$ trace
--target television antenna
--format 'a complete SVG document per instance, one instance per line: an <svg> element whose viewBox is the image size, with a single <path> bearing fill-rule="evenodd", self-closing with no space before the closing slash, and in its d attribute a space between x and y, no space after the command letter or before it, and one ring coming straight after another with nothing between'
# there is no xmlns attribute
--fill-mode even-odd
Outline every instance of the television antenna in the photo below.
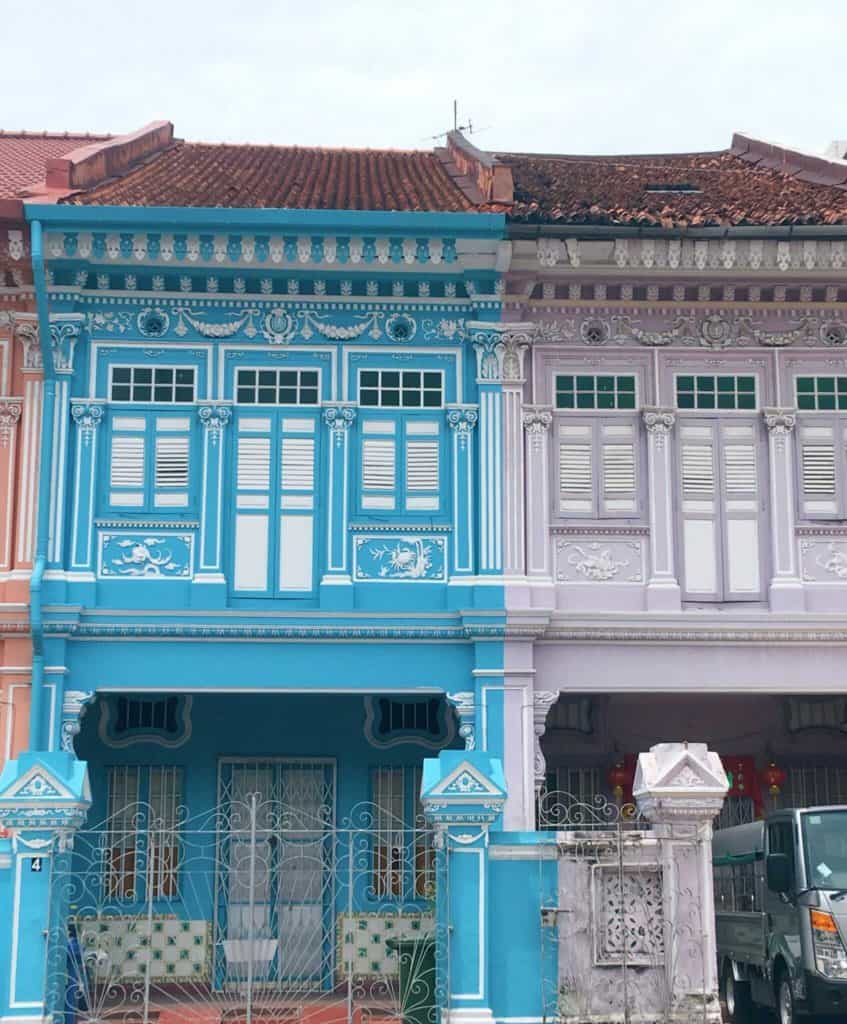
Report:
<svg viewBox="0 0 847 1024"><path fill-rule="evenodd" d="M465 132L472 134L487 130L491 126L486 126L482 128L477 127L473 124L472 120L469 116L466 124L459 124L458 104L458 100L453 99L453 128L449 131L456 131ZM446 131L436 135L425 137L425 141L434 141L445 138L450 132Z"/></svg>

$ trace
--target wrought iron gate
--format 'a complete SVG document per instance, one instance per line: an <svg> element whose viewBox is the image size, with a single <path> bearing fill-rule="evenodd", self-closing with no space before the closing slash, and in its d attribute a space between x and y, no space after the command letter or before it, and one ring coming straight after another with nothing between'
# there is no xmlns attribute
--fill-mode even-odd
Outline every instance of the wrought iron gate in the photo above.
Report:
<svg viewBox="0 0 847 1024"><path fill-rule="evenodd" d="M47 1018L56 1024L130 1021L134 1024L245 1024L301 1021L305 1024L364 1024L367 1018L435 1024L444 985L436 984L435 893L444 866L422 821L413 826L387 817L385 808L363 803L337 824L334 818L334 783L330 764L256 761L222 766L217 808L192 817L181 807L171 820L162 820L161 807L149 802L123 805L97 826L76 833L73 850L54 857L47 962ZM439 936L439 958L444 957L447 932Z"/></svg>
<svg viewBox="0 0 847 1024"><path fill-rule="evenodd" d="M538 827L557 832L558 880L556 905L542 908L542 941L557 946L554 956L545 948L542 958L547 974L541 982L546 1012L564 1024L622 1022L626 1024L654 1024L680 1015L672 1003L672 992L691 989L684 977L695 957L702 960L703 946L698 914L691 917L691 927L672 925L671 908L684 900L693 904L700 898L698 893L680 892L662 867L659 841L633 804L620 806L601 797L585 802L567 793L543 791L538 801ZM689 1016L692 1024L706 1023L705 1007Z"/></svg>

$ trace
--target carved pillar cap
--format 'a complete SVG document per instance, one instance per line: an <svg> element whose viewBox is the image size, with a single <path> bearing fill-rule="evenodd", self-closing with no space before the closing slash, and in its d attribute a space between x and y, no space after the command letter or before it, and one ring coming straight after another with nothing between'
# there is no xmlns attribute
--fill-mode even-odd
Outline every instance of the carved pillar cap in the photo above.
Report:
<svg viewBox="0 0 847 1024"><path fill-rule="evenodd" d="M65 751L48 752L24 752L15 760L8 761L0 774L0 825L16 832L46 832L60 835L70 833L80 827L91 804L91 793L86 765Z"/></svg>
<svg viewBox="0 0 847 1024"><path fill-rule="evenodd" d="M521 383L523 379L524 358L527 349L536 338L536 329L533 323L492 323L481 321L469 321L466 325L468 335L477 357L477 380L488 383Z"/></svg>
<svg viewBox="0 0 847 1024"><path fill-rule="evenodd" d="M478 406L472 405L465 406L456 406L448 408L446 415L447 423L449 428L460 433L469 433L477 424L479 416Z"/></svg>
<svg viewBox="0 0 847 1024"><path fill-rule="evenodd" d="M792 408L767 407L763 409L764 422L770 434L784 434L793 430L796 424L797 411Z"/></svg>
<svg viewBox="0 0 847 1024"><path fill-rule="evenodd" d="M205 429L209 432L212 442L216 441L232 418L232 409L226 405L207 404L199 407L198 416Z"/></svg>
<svg viewBox="0 0 847 1024"><path fill-rule="evenodd" d="M650 406L644 406L642 409L642 416L645 427L650 433L657 434L668 434L672 429L675 423L676 417L676 413L675 409Z"/></svg>
<svg viewBox="0 0 847 1024"><path fill-rule="evenodd" d="M334 431L342 432L348 430L354 423L356 416L356 408L353 406L347 406L335 405L324 408L322 416L325 424Z"/></svg>
<svg viewBox="0 0 847 1024"><path fill-rule="evenodd" d="M658 743L647 752L639 755L633 791L633 795L640 811L653 823L663 823L711 821L719 812L729 788L727 777L719 756L702 743L674 743Z"/></svg>
<svg viewBox="0 0 847 1024"><path fill-rule="evenodd" d="M552 407L542 406L525 406L522 411L522 423L524 428L527 432L532 434L545 433L550 427L552 423L553 411Z"/></svg>

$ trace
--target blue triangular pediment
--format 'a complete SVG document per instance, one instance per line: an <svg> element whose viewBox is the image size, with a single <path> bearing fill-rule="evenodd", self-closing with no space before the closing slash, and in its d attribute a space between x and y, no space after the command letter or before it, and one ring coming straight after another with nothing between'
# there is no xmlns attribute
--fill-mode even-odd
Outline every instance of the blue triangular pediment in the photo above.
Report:
<svg viewBox="0 0 847 1024"><path fill-rule="evenodd" d="M4 800L15 799L38 800L70 800L74 798L74 794L61 782L40 766L34 766L22 776L14 781L4 792L0 793L0 799Z"/></svg>
<svg viewBox="0 0 847 1024"><path fill-rule="evenodd" d="M424 795L428 797L482 798L501 798L505 797L505 791L483 772L469 761L465 760L449 772Z"/></svg>

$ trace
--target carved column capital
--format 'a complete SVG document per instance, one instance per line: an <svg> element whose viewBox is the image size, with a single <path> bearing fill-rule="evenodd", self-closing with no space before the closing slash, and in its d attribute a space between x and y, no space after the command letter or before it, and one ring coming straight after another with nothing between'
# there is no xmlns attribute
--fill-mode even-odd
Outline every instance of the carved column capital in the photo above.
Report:
<svg viewBox="0 0 847 1024"><path fill-rule="evenodd" d="M5 399L0 402L0 447L7 448L12 432L20 419L22 412L22 403L16 399Z"/></svg>
<svg viewBox="0 0 847 1024"><path fill-rule="evenodd" d="M80 336L84 321L84 314L68 314L70 315L51 318L50 329L50 344L54 367L57 373L67 375L72 374L75 348Z"/></svg>
<svg viewBox="0 0 847 1024"><path fill-rule="evenodd" d="M490 383L503 383L518 384L524 380L524 362L526 351L534 339L534 325L527 323L501 324L476 321L471 321L466 325L469 337L477 357L477 377L479 381Z"/></svg>
<svg viewBox="0 0 847 1024"><path fill-rule="evenodd" d="M324 408L322 416L324 422L330 430L337 446L342 444L347 433L355 422L357 411L355 407L349 406L336 405Z"/></svg>
<svg viewBox="0 0 847 1024"><path fill-rule="evenodd" d="M466 750L475 750L476 744L474 721L476 706L476 694L472 691L462 691L446 694L446 699L456 710L459 720L459 735L464 741Z"/></svg>
<svg viewBox="0 0 847 1024"><path fill-rule="evenodd" d="M104 406L95 402L73 402L71 406L71 417L79 429L83 444L87 446L92 439L97 428L104 418Z"/></svg>
<svg viewBox="0 0 847 1024"><path fill-rule="evenodd" d="M533 406L526 406L522 412L522 425L532 442L533 450L539 453L542 449L544 437L551 426L553 417L553 411L551 407Z"/></svg>
<svg viewBox="0 0 847 1024"><path fill-rule="evenodd" d="M24 372L42 371L43 367L43 362L40 344L37 317L33 314L24 314L16 313L11 316L14 327L14 337L22 343L24 359L22 368Z"/></svg>
<svg viewBox="0 0 847 1024"><path fill-rule="evenodd" d="M665 439L671 432L674 426L676 418L675 410L667 408L644 406L642 410L642 416L645 427L649 434L653 437L658 448L664 447Z"/></svg>
<svg viewBox="0 0 847 1024"><path fill-rule="evenodd" d="M479 415L477 406L462 406L449 408L446 415L448 427L457 435L460 446L464 447L471 433L478 423Z"/></svg>
<svg viewBox="0 0 847 1024"><path fill-rule="evenodd" d="M232 410L228 406L218 405L204 405L198 408L198 416L209 436L210 443L215 446L232 418Z"/></svg>
<svg viewBox="0 0 847 1024"><path fill-rule="evenodd" d="M795 409L789 408L768 407L763 409L763 415L766 427L771 435L784 435L791 432L795 427L797 413Z"/></svg>

